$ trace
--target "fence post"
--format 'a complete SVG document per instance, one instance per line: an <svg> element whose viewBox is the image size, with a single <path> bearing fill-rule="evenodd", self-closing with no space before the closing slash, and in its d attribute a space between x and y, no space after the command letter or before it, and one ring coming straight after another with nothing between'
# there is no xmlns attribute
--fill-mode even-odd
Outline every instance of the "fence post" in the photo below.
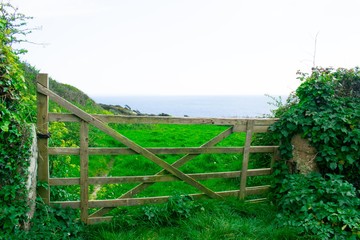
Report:
<svg viewBox="0 0 360 240"><path fill-rule="evenodd" d="M84 121L81 121L80 130L80 202L81 216L81 220L85 223L89 222L88 221L88 200L89 196L88 189L88 162L89 158L88 151L88 123Z"/></svg>
<svg viewBox="0 0 360 240"><path fill-rule="evenodd" d="M249 158L250 153L250 149L252 138L253 129L254 125L254 120L249 120L247 121L246 132L246 139L244 148L243 159L242 167L241 172L240 187L240 191L239 198L243 200L246 196L246 188L247 174Z"/></svg>
<svg viewBox="0 0 360 240"><path fill-rule="evenodd" d="M48 147L48 139L49 135L48 130L48 113L49 97L41 93L37 92L37 118L38 152L39 150L38 157L38 168L37 173L39 182L45 183L48 185L47 188L43 187L38 187L37 191L40 196L46 204L50 204L50 197L49 176L49 170ZM37 82L46 88L50 87L49 86L49 82L48 75L42 73L37 75Z"/></svg>

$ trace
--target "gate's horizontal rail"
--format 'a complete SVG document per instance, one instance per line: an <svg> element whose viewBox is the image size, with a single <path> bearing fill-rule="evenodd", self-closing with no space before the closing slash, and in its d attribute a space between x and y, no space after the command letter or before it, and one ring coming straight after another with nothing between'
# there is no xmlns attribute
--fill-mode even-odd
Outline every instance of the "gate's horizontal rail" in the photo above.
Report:
<svg viewBox="0 0 360 240"><path fill-rule="evenodd" d="M139 116L117 115L110 115L92 114L92 116L96 118L105 123L132 124L199 124L216 125L235 126L234 132L242 132L246 131L246 125L248 121L254 121L254 132L266 132L269 126L278 120L274 118L269 119L267 118L258 118L252 119L248 118L244 119L234 118L201 118L179 117L172 117L150 116ZM49 113L49 122L80 122L80 118L73 114L55 113Z"/></svg>
<svg viewBox="0 0 360 240"><path fill-rule="evenodd" d="M149 204L160 203L164 203L168 200L170 196L160 196L158 197L134 198L126 198L107 200L91 200L87 203L89 208L112 207L127 206L131 206ZM247 196L260 194L268 192L270 188L270 185L266 185L262 186L248 187L247 186L246 191ZM63 207L80 208L80 201L53 201L49 204L54 205L59 205ZM240 191L241 190L229 190L231 191L214 192L222 197L227 197L232 196L237 197ZM208 196L206 194L201 193L197 194L187 194L195 199Z"/></svg>
<svg viewBox="0 0 360 240"><path fill-rule="evenodd" d="M229 154L240 153L240 154L244 152L244 147L168 147L164 148L144 148L154 154ZM88 148L88 155L133 155L138 153L134 151L129 148ZM48 147L48 155L80 155L80 148L54 147ZM276 146L250 146L250 153L273 153L278 147Z"/></svg>
<svg viewBox="0 0 360 240"><path fill-rule="evenodd" d="M178 181L182 181L175 176L169 175L149 175L147 176L137 176L115 177L89 177L87 182L91 185L100 184L112 184L141 182L144 183L167 182ZM240 177L242 171L232 171L228 172L218 172L206 173L186 174L196 180L204 180L218 178L233 178ZM80 185L80 178L49 178L49 186L59 186ZM263 168L259 169L251 169L247 171L247 176L260 176L267 175L271 174L271 168Z"/></svg>

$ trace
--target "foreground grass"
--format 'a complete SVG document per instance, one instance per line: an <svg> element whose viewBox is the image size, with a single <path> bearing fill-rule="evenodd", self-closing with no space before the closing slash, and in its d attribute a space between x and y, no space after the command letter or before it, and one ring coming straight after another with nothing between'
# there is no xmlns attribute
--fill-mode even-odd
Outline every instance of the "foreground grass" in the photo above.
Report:
<svg viewBox="0 0 360 240"><path fill-rule="evenodd" d="M224 201L208 200L198 201L194 203L198 205L191 210L190 214L186 217L177 215L166 221L161 212L153 209L153 215L149 215L149 208L145 209L135 208L119 217L113 222L88 226L84 238L89 239L115 239L132 239L136 240L155 239L187 239L192 240L215 239L250 239L254 240L259 239L263 240L268 239L311 239L310 236L299 237L296 229L286 228L277 226L274 220L276 217L276 209L268 203L254 204L244 203L234 199Z"/></svg>

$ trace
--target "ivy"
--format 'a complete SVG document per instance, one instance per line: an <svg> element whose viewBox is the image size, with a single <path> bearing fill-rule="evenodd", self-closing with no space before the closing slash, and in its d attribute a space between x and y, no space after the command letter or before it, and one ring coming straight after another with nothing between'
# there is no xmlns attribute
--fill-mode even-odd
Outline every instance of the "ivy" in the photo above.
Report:
<svg viewBox="0 0 360 240"><path fill-rule="evenodd" d="M281 197L278 202L279 210L276 221L280 226L289 226L299 228L299 231L304 234L312 234L317 236L321 239L358 239L360 236L360 200L356 195L356 189L350 184L343 180L342 176L329 174L323 177L316 173L304 176L297 174L289 175L284 179L279 191Z"/></svg>
<svg viewBox="0 0 360 240"><path fill-rule="evenodd" d="M293 135L300 134L311 142L309 143L316 148L318 153L316 159L318 165L323 176L328 173L344 175L346 180L350 182L359 189L360 185L360 76L359 68L349 69L326 69L316 68L310 75L299 72L299 77L303 82L296 91L297 103L292 105L270 129L280 142L279 152L281 157L284 161L279 164L281 164L292 158L292 150L291 139Z"/></svg>
<svg viewBox="0 0 360 240"><path fill-rule="evenodd" d="M0 210L0 224L2 228L0 239L5 238L10 239L10 235L16 233L27 218L26 214L28 210L26 202L27 194L25 185L26 183L27 169L30 163L25 159L29 159L29 149L31 137L27 128L22 114L23 110L24 95L26 90L23 74L20 65L19 59L15 52L11 47L11 43L15 42L16 31L12 27L18 23L17 15L10 14L6 11L11 5L1 3L0 6L0 99L0 189L0 197L1 201Z"/></svg>
<svg viewBox="0 0 360 240"><path fill-rule="evenodd" d="M292 101L280 108L280 119L270 129L275 140L280 142L279 148L280 160L276 164L274 173L275 177L275 184L273 194L273 199L278 208L279 212L277 220L278 224L299 228L302 233L315 235L322 239L360 239L360 233L360 190L360 158L360 73L359 68L349 69L326 69L316 68L309 74L299 73L299 79L303 82L292 96ZM290 174L286 163L292 158L293 147L290 141L295 134L300 134L303 138L308 139L311 145L317 150L316 161L321 173L305 175Z"/></svg>
<svg viewBox="0 0 360 240"><path fill-rule="evenodd" d="M12 44L24 41L23 37L30 32L26 27L26 21L30 18L18 13L18 10L8 3L0 3L0 240L5 239L78 239L83 229L83 225L75 220L79 216L75 210L55 208L46 205L38 199L36 202L36 212L30 222L30 231L24 231L24 224L29 221L27 214L29 210L27 201L28 193L26 187L29 154L30 145L34 136L30 136L30 130L26 127L28 122L35 122L36 117L35 90L35 84L30 84L29 80L25 83L24 70L26 70L27 78L34 79L34 75L30 76L34 70L30 65L22 64L19 59L18 54L26 52L25 50L16 50L12 48ZM61 132L65 130L60 127Z"/></svg>

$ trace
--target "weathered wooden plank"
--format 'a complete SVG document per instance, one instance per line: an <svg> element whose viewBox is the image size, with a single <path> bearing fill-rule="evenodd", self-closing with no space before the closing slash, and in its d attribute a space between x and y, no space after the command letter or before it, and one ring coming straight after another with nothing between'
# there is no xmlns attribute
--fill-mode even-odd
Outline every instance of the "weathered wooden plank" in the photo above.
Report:
<svg viewBox="0 0 360 240"><path fill-rule="evenodd" d="M263 133L268 132L268 130L269 126L254 126L253 131L253 133Z"/></svg>
<svg viewBox="0 0 360 240"><path fill-rule="evenodd" d="M270 200L267 198L259 198L257 199L250 199L245 201L245 202L250 203L260 203L267 202Z"/></svg>
<svg viewBox="0 0 360 240"><path fill-rule="evenodd" d="M51 155L80 155L80 148L76 147L49 147L48 150L48 154ZM90 153L89 154L90 156Z"/></svg>
<svg viewBox="0 0 360 240"><path fill-rule="evenodd" d="M267 132L270 125L257 125L259 126L254 126L253 129L253 133L262 133ZM236 126L235 125L234 132L246 132L246 125L242 125L240 126Z"/></svg>
<svg viewBox="0 0 360 240"><path fill-rule="evenodd" d="M247 176L257 176L270 175L272 173L272 169L270 168L261 168L259 169L248 169L247 172ZM240 172L241 174L241 171Z"/></svg>
<svg viewBox="0 0 360 240"><path fill-rule="evenodd" d="M157 196L159 197L136 198L127 198L107 200L93 200L89 201L89 208L97 208L102 207L111 208L122 206L130 206L150 204L164 203L168 200L170 196ZM54 201L50 203L52 206L59 205L63 207L80 208L80 201ZM267 185L266 186L248 187L247 189L248 195L252 195L262 193L266 193L271 186ZM240 191L238 190L230 190L228 191L215 192L219 195L223 197L238 196ZM208 196L202 192L197 194L187 194L194 199L199 199ZM89 220L90 223L92 218L98 218L96 217L91 217Z"/></svg>
<svg viewBox="0 0 360 240"><path fill-rule="evenodd" d="M49 122L81 122L81 119L75 115L74 114L66 113L49 113Z"/></svg>
<svg viewBox="0 0 360 240"><path fill-rule="evenodd" d="M161 155L168 154L226 154L243 153L243 147L209 147L205 148L193 147L182 147L184 148L177 147L167 148L145 148L149 151L154 154L163 154ZM89 148L89 155L129 155L140 154L128 148ZM60 148L56 147L52 147L48 149L50 155L80 155L80 148L68 148L62 147ZM263 151L268 150L264 148Z"/></svg>
<svg viewBox="0 0 360 240"><path fill-rule="evenodd" d="M65 186L76 185L80 185L80 178L78 177L79 178L73 177L75 178L50 178L49 181L49 185L52 186Z"/></svg>
<svg viewBox="0 0 360 240"><path fill-rule="evenodd" d="M171 175L150 175L146 176L137 176L115 177L88 177L88 184L92 185L105 184L109 184L130 183L139 182L148 183L163 182L180 181L179 179ZM201 173L187 174L196 180L204 180L218 178L236 178L241 175L241 171L231 171L227 172L219 172ZM80 178L49 178L49 185L52 186L80 185ZM271 168L264 168L260 169L251 169L247 171L247 176L260 176L267 175L271 174Z"/></svg>
<svg viewBox="0 0 360 240"><path fill-rule="evenodd" d="M101 207L112 208L120 206L129 206L149 204L164 203L171 197L169 196L157 196L159 197L136 198L127 198L107 200L89 200L89 208L97 208ZM59 205L63 207L80 208L80 201L53 201L49 204L53 206ZM237 196L239 194L239 190L230 190L228 191L215 192L219 195L223 197ZM194 199L198 199L204 197L209 197L203 193L199 193L197 194L187 194Z"/></svg>
<svg viewBox="0 0 360 240"><path fill-rule="evenodd" d="M247 124L246 139L245 143L243 156L242 171L240 185L240 193L239 197L240 199L244 199L246 195L246 188L247 174L249 158L250 153L250 149L252 138L252 133L254 125L254 121L250 120L249 120Z"/></svg>
<svg viewBox="0 0 360 240"><path fill-rule="evenodd" d="M279 119L273 118L254 118L256 119L248 118L200 118L178 117L147 116L139 116L117 115L110 115L92 114L91 116L100 120L105 123L132 124L198 124L219 125L236 126L234 131L238 131L242 129L242 131L246 131L246 124L248 120L254 120L254 126L269 126ZM81 120L77 116L73 114L59 113L49 113L49 121L78 122Z"/></svg>
<svg viewBox="0 0 360 240"><path fill-rule="evenodd" d="M247 196L252 195L262 194L267 192L269 191L271 186L269 185L265 185L263 186L247 187L246 190L246 194Z"/></svg>
<svg viewBox="0 0 360 240"><path fill-rule="evenodd" d="M104 217L96 217L88 218L88 224L94 224L104 222L111 222L113 218L113 216L106 216Z"/></svg>
<svg viewBox="0 0 360 240"><path fill-rule="evenodd" d="M49 98L44 94L37 92L37 130L38 136L43 136L37 138L38 150L38 162L37 177L39 182L43 182L48 184L49 174L48 142L48 138L46 137L48 133L48 112ZM38 187L37 192L46 204L49 204L50 200L50 188ZM47 74L37 74L37 83L46 88L49 86L49 80Z"/></svg>
<svg viewBox="0 0 360 240"><path fill-rule="evenodd" d="M165 203L169 198L171 196L158 196L160 197L137 198L127 198L107 200L95 200L89 201L89 208L95 208L101 207L112 208L122 206L131 206L149 204ZM266 186L247 187L246 192L248 196L253 195L265 193L269 191L271 185L264 185ZM80 201L55 201L50 203L52 206L59 205L63 207L80 208ZM223 197L238 196L240 191L238 190L232 190L228 191L215 192L219 195ZM108 220L112 217L106 217L102 218L98 217L90 217L88 221L89 224L97 222L102 221L101 219ZM207 196L203 193L198 193L194 194L187 194L194 199L199 199ZM265 198L260 198L258 199L247 200L247 202L256 202L268 200Z"/></svg>
<svg viewBox="0 0 360 240"><path fill-rule="evenodd" d="M98 118L102 121L106 123L132 124L136 123L137 124L196 124L219 125L223 125L234 126L233 132L246 132L246 122L248 119L207 118L184 118L164 117L148 116L150 117L140 116L134 116L112 115L102 115L94 114L90 116ZM260 133L267 132L270 125L274 123L278 119L263 119L259 118L261 119L254 120L254 124L253 133ZM77 122L81 121L77 116L72 114L54 113L49 113L49 121Z"/></svg>
<svg viewBox="0 0 360 240"><path fill-rule="evenodd" d="M233 131L233 127L230 127L199 147L211 147L222 141L224 139L231 135ZM141 183L124 194L119 197L118 199L125 198L129 198L137 194L152 185L152 183ZM199 155L197 154L189 154L182 157L178 160L171 165L178 168L197 156ZM114 208L102 208L90 215L90 217L101 216L109 212L109 211ZM156 175L161 175L167 172L164 170L162 170L155 174Z"/></svg>
<svg viewBox="0 0 360 240"><path fill-rule="evenodd" d="M149 151L154 154L215 154L228 154L243 153L244 147L188 147L180 148L175 147L171 148L145 148ZM129 148L88 148L88 155L133 155L138 153L134 151ZM48 155L80 155L80 148L53 147L48 147ZM249 151L252 153L272 153L279 147L275 146L251 146Z"/></svg>
<svg viewBox="0 0 360 240"><path fill-rule="evenodd" d="M251 153L272 153L278 149L278 146L250 146L249 151Z"/></svg>
<svg viewBox="0 0 360 240"><path fill-rule="evenodd" d="M147 176L137 176L115 177L89 177L88 182L90 185L107 184L134 183L148 183L163 182L182 181L176 177L172 175L149 175ZM229 172L217 172L207 173L187 174L196 180L204 180L218 178L235 178L239 176L241 172L239 171L233 171ZM79 185L80 181L80 178L50 178L49 183L52 186ZM253 172L252 175L254 176L263 175L263 170L259 172Z"/></svg>
<svg viewBox="0 0 360 240"><path fill-rule="evenodd" d="M98 119L85 112L59 96L48 89L38 84L38 91L49 96L52 100L87 122L93 125L105 133L142 155L169 172L173 174L187 183L207 194L209 196L213 198L221 198L213 191L196 181L168 163L164 161L155 155L134 142L130 140L123 135L106 125Z"/></svg>
<svg viewBox="0 0 360 240"><path fill-rule="evenodd" d="M237 124L245 124L245 121L243 119L219 118L202 118L180 117L173 117L151 116L125 116L123 115L119 117L118 115L97 115L99 118L101 120L108 123L133 124L196 124L219 125L227 125L229 126Z"/></svg>
<svg viewBox="0 0 360 240"><path fill-rule="evenodd" d="M89 208L108 207L129 206L141 205L148 204L154 204L163 203L169 200L169 196L159 196L159 197L137 198L126 198L110 200L97 200L89 201ZM219 196L226 197L231 196L235 196L237 195L239 191L237 190L231 190L233 191L216 192ZM197 194L187 194L190 196L195 199L199 199L200 198L205 197L208 195L201 193Z"/></svg>
<svg viewBox="0 0 360 240"><path fill-rule="evenodd" d="M88 202L89 198L88 185L88 163L89 159L88 152L88 124L82 120L80 128L80 199L81 203L80 204L80 210L81 212L80 217L82 222L87 223L88 215Z"/></svg>
<svg viewBox="0 0 360 240"><path fill-rule="evenodd" d="M50 206L60 206L64 208L69 207L75 209L79 209L80 207L80 201L51 201L50 204Z"/></svg>

